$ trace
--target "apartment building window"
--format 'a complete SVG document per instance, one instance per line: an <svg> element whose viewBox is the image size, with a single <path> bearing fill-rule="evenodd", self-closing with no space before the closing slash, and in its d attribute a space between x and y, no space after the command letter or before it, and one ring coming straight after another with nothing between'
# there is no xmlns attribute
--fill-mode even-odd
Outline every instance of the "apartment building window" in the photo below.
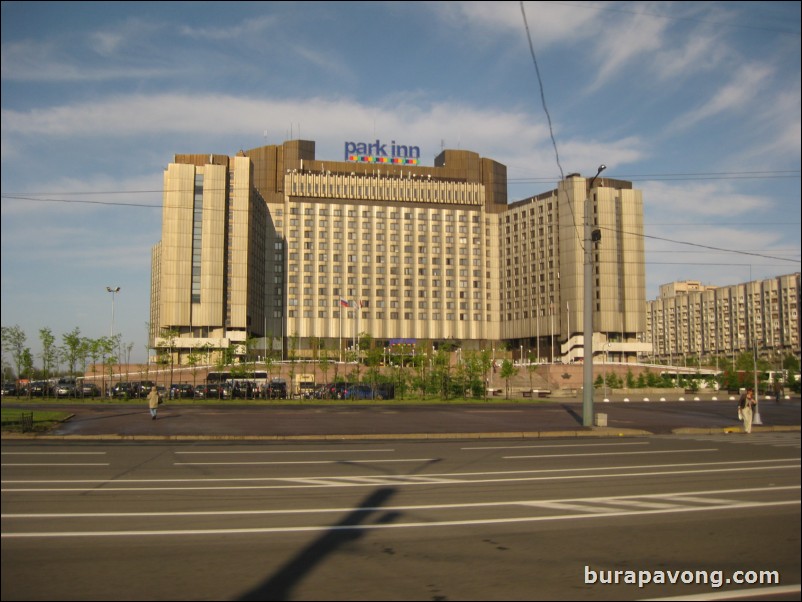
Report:
<svg viewBox="0 0 802 602"><path fill-rule="evenodd" d="M192 261L191 300L194 303L200 303L201 299L201 264L203 199L203 174L195 174L194 193L193 228Z"/></svg>

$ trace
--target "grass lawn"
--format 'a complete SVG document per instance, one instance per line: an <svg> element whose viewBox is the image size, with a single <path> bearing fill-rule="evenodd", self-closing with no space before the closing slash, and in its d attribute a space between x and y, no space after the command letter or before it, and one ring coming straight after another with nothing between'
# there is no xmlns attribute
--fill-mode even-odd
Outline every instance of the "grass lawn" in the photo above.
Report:
<svg viewBox="0 0 802 602"><path fill-rule="evenodd" d="M8 408L2 408L0 411L0 417L2 424L2 431L7 432L23 432L23 416L30 418L32 415L32 421L28 421L28 428L35 432L43 432L48 430L57 423L67 418L70 414L69 412L55 411L28 410Z"/></svg>

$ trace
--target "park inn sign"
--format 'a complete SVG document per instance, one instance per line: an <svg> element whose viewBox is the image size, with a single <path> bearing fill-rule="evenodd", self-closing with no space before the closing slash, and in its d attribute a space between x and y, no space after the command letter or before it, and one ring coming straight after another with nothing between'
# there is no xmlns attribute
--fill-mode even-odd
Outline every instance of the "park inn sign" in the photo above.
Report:
<svg viewBox="0 0 802 602"><path fill-rule="evenodd" d="M344 145L345 161L354 162L405 165L418 165L420 157L420 147L397 144L394 139L389 143L383 143L378 138L374 143L346 141Z"/></svg>

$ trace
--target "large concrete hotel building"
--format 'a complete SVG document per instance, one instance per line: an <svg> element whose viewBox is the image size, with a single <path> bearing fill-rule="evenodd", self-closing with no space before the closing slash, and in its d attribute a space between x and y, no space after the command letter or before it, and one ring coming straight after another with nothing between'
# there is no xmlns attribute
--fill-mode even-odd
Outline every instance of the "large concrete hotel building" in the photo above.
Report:
<svg viewBox="0 0 802 602"><path fill-rule="evenodd" d="M800 352L800 273L794 273L767 279L718 287L705 285L698 281L673 282L660 287L660 297L647 303L648 342L652 343L654 358L679 364L689 357L709 358L721 355L728 356L748 351L769 359L777 359L788 354L798 357Z"/></svg>
<svg viewBox="0 0 802 602"><path fill-rule="evenodd" d="M240 152L236 155L177 155L164 172L162 240L152 250L151 342L174 350L180 363L194 347L221 349L253 339L272 341L255 345L286 350L290 344L301 357L323 343L332 357L360 332L382 345L405 341L455 342L467 349L511 349L513 356L570 361L582 358L583 243L582 236L586 195L592 196L594 228L602 235L594 250L594 350L621 360L635 360L637 352L645 352L646 312L641 193L628 182L598 177L589 191L589 179L571 173L553 191L508 204L506 166L466 150L444 150L430 167L417 164L418 148L391 144L345 144L353 160L318 160L313 141L296 140ZM388 147L400 157L379 156Z"/></svg>

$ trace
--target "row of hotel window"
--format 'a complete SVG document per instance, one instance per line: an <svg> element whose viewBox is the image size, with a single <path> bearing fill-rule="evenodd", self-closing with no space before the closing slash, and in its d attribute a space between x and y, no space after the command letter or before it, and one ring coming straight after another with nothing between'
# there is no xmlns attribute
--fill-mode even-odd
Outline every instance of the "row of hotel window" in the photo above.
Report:
<svg viewBox="0 0 802 602"><path fill-rule="evenodd" d="M421 299L425 299L430 296L435 299L441 298L441 292L437 290L428 291L420 289L415 295L412 290L406 289L401 296L399 289L390 289L388 296L394 298L404 297L408 298L417 297ZM339 306L343 293L340 288L335 287L331 293L335 298L330 302L325 298L320 298L317 303L319 307L334 306ZM468 294L464 291L460 291L458 296L454 290L447 290L443 296L448 299L469 299ZM303 294L306 298L302 301L304 306L312 306L313 291L311 287L303 288ZM370 299L372 291L365 289L361 289L362 307L369 307L371 303ZM318 288L318 297L329 297L329 288ZM375 298L385 297L385 289L375 289ZM349 288L347 292L347 297L352 298L356 296L356 290ZM475 291L471 294L473 299L478 300L482 298L480 291ZM297 287L289 287L288 295L298 295ZM290 298L287 305L294 306L298 305L298 298ZM377 307L384 307L385 302L379 299L375 301ZM398 301L390 301L390 307L398 307ZM448 301L446 307L453 306L454 301ZM461 308L467 301L460 301ZM439 302L435 302L435 308L439 308ZM487 293L487 298L490 299L490 293ZM404 305L410 308L411 305Z"/></svg>
<svg viewBox="0 0 802 602"><path fill-rule="evenodd" d="M366 186L349 184L345 185L323 184L303 182L293 182L291 188L293 196L321 196L350 198L366 196L386 200L417 200L424 201L481 202L481 196L477 186L469 188L445 186L439 188L437 182L422 188L423 181L416 181L414 186L390 186L389 182L401 182L401 180L388 180L388 186Z"/></svg>
<svg viewBox="0 0 802 602"><path fill-rule="evenodd" d="M450 222L454 221L454 213L442 213L439 209L431 213L431 221L443 221ZM326 216L331 215L335 217L344 217L343 210L339 208L334 208L330 210L326 207L320 207L318 210L318 216ZM385 219L387 216L383 209L378 209L373 216L370 210L363 210L360 216L364 219ZM289 211L290 215L301 215L300 207L291 205ZM315 214L313 207L305 207L303 211L304 215L310 216ZM357 211L354 209L347 209L345 217L357 217ZM391 211L388 217L392 220L396 220L400 219L398 211ZM404 220L412 220L414 216L412 212L406 212L402 215ZM457 217L457 221L462 222L467 222L467 215L460 213ZM429 216L425 213L421 212L417 214L417 219L425 221ZM480 216L477 214L471 216L471 223L480 223ZM283 215L283 209L277 209L275 213L278 217ZM486 218L488 225L490 220Z"/></svg>
<svg viewBox="0 0 802 602"><path fill-rule="evenodd" d="M374 225L369 221L348 221L345 228L350 231L359 229L366 230L380 230L401 231L399 222L390 222L389 228L385 228L385 222L378 222ZM468 234L468 226L462 225L456 227L452 225L447 225L444 227L437 223L432 224L430 229L425 223L418 223L417 232L450 233ZM329 225L327 220L321 218L316 225L314 219L305 219L303 225L306 228L311 228L328 229ZM300 219L292 218L289 221L289 227L294 228L301 227ZM336 220L332 224L335 231L342 231L342 221ZM414 226L410 222L403 225L403 231L410 232L415 230ZM471 231L475 236L481 233L481 226L472 226ZM277 227L284 224L276 222ZM485 234L489 235L489 229L487 229Z"/></svg>
<svg viewBox="0 0 802 602"><path fill-rule="evenodd" d="M363 311L359 313L361 319L369 319L374 318L378 320L390 319L391 320L397 320L401 319L408 321L415 319L416 314L413 312L403 312L403 319L401 312L376 312L373 317L369 311ZM428 313L424 312L420 312L416 315L418 320L427 321L429 320L436 321L444 320L450 322L455 321L457 315L459 321L469 321L471 318L469 313L462 313L458 314L450 313L443 314L439 313L432 313L430 318ZM287 315L288 318L310 318L329 319L329 312L325 310L318 311L316 316L314 311L310 310L305 310L301 312L294 310L288 310ZM473 321L483 321L482 314L475 313L473 316ZM331 318L338 319L340 316L338 311L333 311ZM352 318L353 311L349 311L347 317ZM279 312L274 312L274 317L281 317ZM487 315L487 321L491 321L490 315Z"/></svg>
<svg viewBox="0 0 802 602"><path fill-rule="evenodd" d="M343 249L334 249L335 253L330 257L334 262L345 261L353 264L360 258L356 253L356 245L348 245L349 255L344 256L338 252ZM425 257L427 249L433 251L432 265L440 265L441 247L418 247L418 263L428 263ZM394 245L390 245L390 263L400 263L398 253L402 253L400 248ZM445 259L445 265L452 265L454 249L447 246L445 255L451 255ZM297 261L302 258L298 252L292 249L289 255L289 261ZM328 253L319 253L317 257L318 262L322 263L330 261ZM304 253L303 261L315 261L314 253ZM386 255L375 255L374 263L385 263ZM387 248L383 245L376 245L376 253L387 253ZM415 263L414 258L410 255L404 255L405 264ZM371 253L371 245L362 245L362 253ZM371 255L362 255L362 263L371 263ZM482 250L478 247L474 247L472 255L482 255ZM414 253L412 246L405 246L403 253ZM460 248L459 255L468 255L468 248ZM283 255L277 254L273 257L274 261L283 261ZM460 265L467 265L467 259L460 258ZM474 259L474 265L479 265L479 259ZM318 249L324 252L328 249Z"/></svg>

